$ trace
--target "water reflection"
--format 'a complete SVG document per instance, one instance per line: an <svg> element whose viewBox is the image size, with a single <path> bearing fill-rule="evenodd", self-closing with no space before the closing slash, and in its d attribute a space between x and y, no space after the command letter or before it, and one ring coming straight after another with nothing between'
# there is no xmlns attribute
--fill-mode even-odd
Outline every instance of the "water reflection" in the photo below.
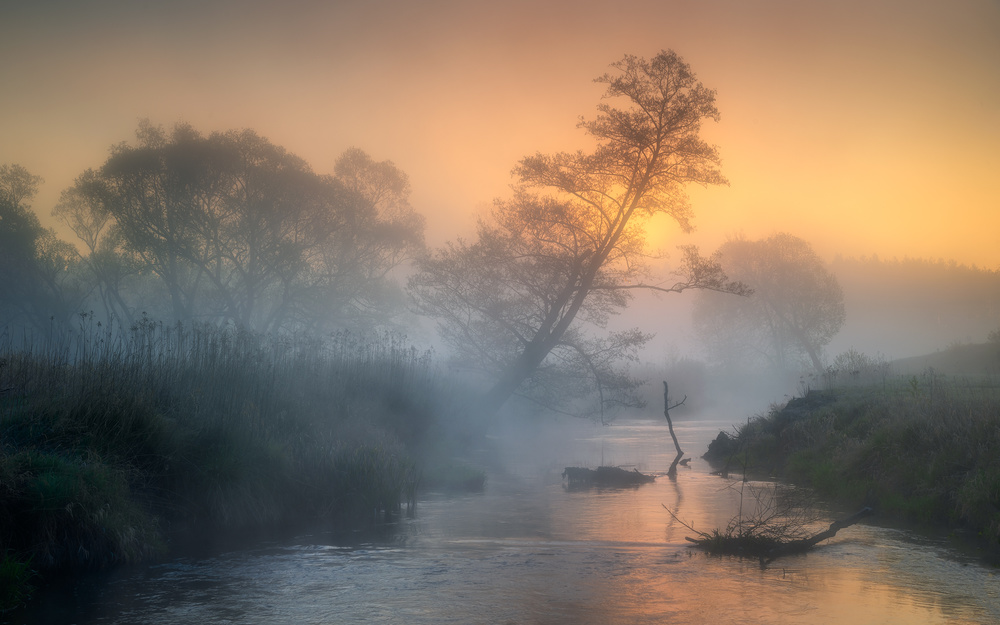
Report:
<svg viewBox="0 0 1000 625"><path fill-rule="evenodd" d="M781 559L762 571L756 562L706 556L689 548L683 538L691 532L671 518L660 504L674 508L683 521L703 531L726 525L738 506L739 492L697 460L674 481L664 478L633 489L568 491L559 477L564 466L608 464L633 465L650 473L665 472L674 456L666 427L657 422L634 422L607 428L578 426L509 442L512 449L505 470L491 475L485 494L450 498L438 495L421 502L416 519L404 521L388 539L351 544L323 532L203 559L180 560L133 571L122 571L52 599L68 610L59 615L35 613L17 616L25 623L376 623L463 623L601 624L670 623L1000 623L997 578L981 565L943 556L939 546L915 541L906 533L869 526L852 526L808 555ZM723 423L681 422L675 427L684 449L704 449Z"/></svg>

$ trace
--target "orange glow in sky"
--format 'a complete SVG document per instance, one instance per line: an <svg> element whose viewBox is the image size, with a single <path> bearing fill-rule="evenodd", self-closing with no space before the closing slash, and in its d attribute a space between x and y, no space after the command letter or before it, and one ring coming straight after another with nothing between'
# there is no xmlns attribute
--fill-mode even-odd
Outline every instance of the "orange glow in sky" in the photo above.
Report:
<svg viewBox="0 0 1000 625"><path fill-rule="evenodd" d="M87 3L52 1L0 7L0 85L0 163L20 163L46 180L33 208L46 220L60 193L86 168L101 166L112 143L132 139L140 117L168 126L184 120L204 132L248 126L328 173L341 151L353 145L395 163L411 176L413 206L428 218L428 240L433 244L472 233L478 210L509 191L511 167L526 154L578 149L587 143L575 126L580 115L592 117L603 90L591 81L626 52L648 57L667 47L681 54L707 86L716 90L723 121L705 128L709 139L720 146L729 188L691 189L697 232L684 236L667 223L652 229L652 246L668 249L693 241L709 252L732 234L756 237L784 230L810 241L821 255L943 258L1000 269L1000 208L995 191L1000 157L1000 4L987 0L916 0L820 2L769 1L478 2L439 0L417 3L395 0L367 3L296 1L137 3L121 0Z"/></svg>

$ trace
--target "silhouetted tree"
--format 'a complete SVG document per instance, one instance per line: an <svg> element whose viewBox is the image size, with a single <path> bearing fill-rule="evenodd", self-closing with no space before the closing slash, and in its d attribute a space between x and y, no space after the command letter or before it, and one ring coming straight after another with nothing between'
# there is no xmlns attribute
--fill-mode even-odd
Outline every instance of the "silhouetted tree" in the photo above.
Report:
<svg viewBox="0 0 1000 625"><path fill-rule="evenodd" d="M485 398L486 409L497 410L515 391L529 392L556 368L589 379L591 386L608 393L603 400L627 401L635 382L616 369L616 361L633 353L649 336L637 331L611 334L599 339L587 338L584 326L603 328L610 317L628 304L631 289L642 288L674 293L693 287L739 292L741 286L728 282L717 262L699 256L695 248L684 248L680 280L671 286L642 282L647 275L644 225L653 214L666 213L687 232L692 214L684 189L685 184L724 184L717 149L699 138L703 119L718 120L714 92L697 82L688 65L672 51L663 51L650 61L630 55L612 65L615 71L596 80L607 85L606 97L626 100L626 109L599 104L597 118L578 125L598 141L595 151L525 157L514 169L518 182L513 199L496 202L491 215L479 222L477 241L452 243L419 263L419 272L409 283L423 310L438 319L441 334L466 363L475 364L497 379Z"/></svg>
<svg viewBox="0 0 1000 625"><path fill-rule="evenodd" d="M69 273L73 251L69 244L59 240L54 231L43 227L28 203L36 194L42 180L21 165L0 165L0 326L29 324L46 333L54 328L61 330L76 311L75 307L82 300L82 294Z"/></svg>
<svg viewBox="0 0 1000 625"><path fill-rule="evenodd" d="M115 222L109 210L105 207L101 194L93 192L102 185L96 172L89 170L78 178L74 186L63 191L59 201L51 214L70 228L86 248L83 253L74 249L79 262L89 276L107 317L116 317L125 321L130 327L136 319L133 308L127 303L128 295L124 292L131 286L134 291L142 267L135 255L126 253L120 230L115 228Z"/></svg>
<svg viewBox="0 0 1000 625"><path fill-rule="evenodd" d="M718 251L726 274L753 288L753 294L745 298L722 297L712 293L701 293L695 303L694 316L695 327L714 360L721 362L765 363L777 371L786 372L803 356L818 373L823 373L822 349L839 331L846 318L843 294L836 279L806 241L794 236L782 233L757 241L734 239L723 244Z"/></svg>
<svg viewBox="0 0 1000 625"><path fill-rule="evenodd" d="M315 327L358 320L357 310L372 302L383 302L389 271L422 246L422 223L405 201L405 176L388 163L375 164L359 149L357 158L396 176L404 185L395 189L395 214L381 208L388 200L365 195L366 189L354 189L337 177L316 175L303 160L248 130L201 135L187 125L177 125L171 134L144 121L137 132L138 145L118 144L101 170L84 172L54 212L73 229L89 249L89 267L102 283L102 294L111 309L126 308L120 280L139 271L154 274L167 293L174 320L221 319L261 331L304 325ZM405 237L394 230L401 219L409 219Z"/></svg>
<svg viewBox="0 0 1000 625"><path fill-rule="evenodd" d="M313 272L322 287L314 290L305 309L306 319L320 319L331 311L339 311L339 319L346 323L348 319L385 320L386 311L398 310L405 304L404 295L390 275L403 264L423 252L425 219L409 205L410 187L408 177L390 161L376 161L359 148L349 148L335 162L334 177L356 197L357 209L346 214L347 224L335 232L329 244L323 246Z"/></svg>

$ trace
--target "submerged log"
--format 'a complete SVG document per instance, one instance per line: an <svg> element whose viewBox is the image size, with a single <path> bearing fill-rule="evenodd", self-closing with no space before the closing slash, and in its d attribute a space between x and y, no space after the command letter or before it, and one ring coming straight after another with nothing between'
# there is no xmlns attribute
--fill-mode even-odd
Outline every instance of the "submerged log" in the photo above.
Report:
<svg viewBox="0 0 1000 625"><path fill-rule="evenodd" d="M617 487L633 486L655 481L655 477L643 474L634 469L630 471L617 467L600 467L593 469L578 467L566 467L562 475L568 482L569 486L584 486Z"/></svg>
<svg viewBox="0 0 1000 625"><path fill-rule="evenodd" d="M811 537L781 544L772 549L767 556L768 562L778 557L807 551L818 543L834 536L840 530L855 524L862 519L874 514L874 510L870 507L866 507L850 516L833 522L828 529Z"/></svg>

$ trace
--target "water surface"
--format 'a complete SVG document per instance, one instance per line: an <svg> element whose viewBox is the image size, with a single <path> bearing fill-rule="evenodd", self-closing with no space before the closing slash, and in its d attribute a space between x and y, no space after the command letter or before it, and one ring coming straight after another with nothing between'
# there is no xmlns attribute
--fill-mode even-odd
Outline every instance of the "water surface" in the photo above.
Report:
<svg viewBox="0 0 1000 625"><path fill-rule="evenodd" d="M403 520L375 538L316 532L203 557L185 557L152 566L118 571L46 597L45 604L9 622L97 624L351 623L572 624L700 623L1000 623L1000 581L994 571L939 544L906 532L866 524L849 527L808 554L781 559L762 569L756 561L708 556L689 547L690 526L705 531L725 526L740 507L740 483L713 475L709 466L697 458L672 481L663 475L675 453L664 421L622 421L608 427L577 423L537 431L529 436L499 432L496 440L504 451L502 467L490 471L485 493L452 497L429 494L419 503L416 518ZM565 466L598 466L602 464L626 466L661 475L654 483L621 490L569 490L559 476ZM681 446L698 457L726 422L694 419L675 423ZM674 509L682 524L662 508Z"/></svg>

